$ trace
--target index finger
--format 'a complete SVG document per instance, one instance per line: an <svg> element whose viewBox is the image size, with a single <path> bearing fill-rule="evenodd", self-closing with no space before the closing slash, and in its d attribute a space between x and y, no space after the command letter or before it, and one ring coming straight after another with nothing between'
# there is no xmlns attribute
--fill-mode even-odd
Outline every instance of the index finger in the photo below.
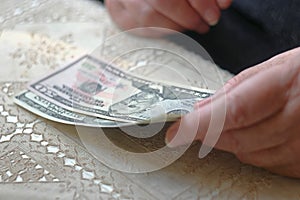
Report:
<svg viewBox="0 0 300 200"><path fill-rule="evenodd" d="M177 1L173 0L146 0L153 8L163 15L167 17L176 23L187 29L197 31L201 33L209 31L209 27L206 23L190 4L185 0L181 0Z"/></svg>
<svg viewBox="0 0 300 200"><path fill-rule="evenodd" d="M211 98L209 103L205 104L193 112L183 117L181 121L176 123L167 133L166 137L166 141L172 144L171 146L177 146L185 144L183 140L175 137L177 134L189 136L194 134L189 133L197 128L197 133L194 139L201 140L206 144L210 146L215 144L223 131L235 129L249 126L261 121L278 112L285 104L288 98L283 91L286 91L290 83L287 81L281 81L285 74L282 66L276 66L273 68L267 69L258 74L247 79L228 92L221 93L221 95ZM186 128L184 130L180 129L180 125ZM215 129L221 127L222 127L222 130ZM283 93L278 93L279 90Z"/></svg>
<svg viewBox="0 0 300 200"><path fill-rule="evenodd" d="M189 0L189 2L191 5L206 22L211 26L216 25L219 20L221 14L220 11L219 7L216 1L217 0Z"/></svg>

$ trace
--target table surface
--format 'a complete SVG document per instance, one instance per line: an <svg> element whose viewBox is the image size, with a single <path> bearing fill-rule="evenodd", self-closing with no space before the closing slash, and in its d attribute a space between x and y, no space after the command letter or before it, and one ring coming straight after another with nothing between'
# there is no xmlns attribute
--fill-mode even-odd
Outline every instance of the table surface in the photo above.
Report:
<svg viewBox="0 0 300 200"><path fill-rule="evenodd" d="M67 62L85 53L95 50L101 42L120 32L111 21L106 11L98 1L78 0L74 1L64 0L2 0L0 7L0 27L1 31L0 44L0 158L0 193L1 199L178 199L300 199L300 181L275 175L264 170L240 163L233 155L219 151L213 151L203 159L197 159L200 144L194 144L175 162L167 167L154 172L135 174L118 171L106 166L87 150L78 136L76 127L54 123L27 112L13 103L13 96L25 89L28 82L48 73ZM160 41L157 47L168 47L181 54L191 62L202 63L201 73L206 75L206 81L200 80L193 76L194 72L180 68L185 75L189 77L188 82L196 86L216 89L222 85L231 75L207 63L199 56L167 41ZM163 143L163 134L148 140L131 139L123 135L119 129L107 129L106 134L115 144L125 148L133 148L142 147L148 150L158 149ZM153 43L151 39L133 38L128 36L119 43L107 44L102 53L103 57L118 56L124 49L144 47ZM157 51L153 51L153 56L147 57L147 62L151 60L166 63L174 62L169 56ZM116 158L106 153L110 150L103 147L94 147L103 157L119 162ZM141 58L142 54L137 53L125 61L129 63L135 63L137 58ZM143 75L148 74L150 69L144 68L135 71ZM120 67L131 71L126 63ZM156 72L164 74L159 67ZM125 162L130 158L124 157Z"/></svg>

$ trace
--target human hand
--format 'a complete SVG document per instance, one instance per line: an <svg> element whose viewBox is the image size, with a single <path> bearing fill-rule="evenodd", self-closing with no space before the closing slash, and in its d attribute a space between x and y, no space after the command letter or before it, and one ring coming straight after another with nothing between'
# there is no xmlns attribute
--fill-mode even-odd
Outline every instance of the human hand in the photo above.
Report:
<svg viewBox="0 0 300 200"><path fill-rule="evenodd" d="M220 10L228 8L230 5L232 0L106 0L105 3L112 18L119 27L125 30L142 27L161 27L177 31L192 30L196 31L200 33L206 33L209 29L209 25L215 25L218 21L220 17ZM159 36L162 34L153 34L152 32L148 33L145 31L137 34L154 37Z"/></svg>
<svg viewBox="0 0 300 200"><path fill-rule="evenodd" d="M182 145L188 141L192 134L190 130L197 130L196 140L206 141L203 144L215 144L215 148L230 152L236 155L238 159L245 163L264 168L276 173L283 175L300 178L300 122L300 47L275 57L257 66L248 69L238 75L229 81L223 88L223 92L216 93L214 96L195 105L195 111L185 116L168 130L166 137L167 144L171 147ZM217 123L224 125L221 133L216 135L208 140L205 140L213 110L221 113L225 106L226 110L224 120Z"/></svg>

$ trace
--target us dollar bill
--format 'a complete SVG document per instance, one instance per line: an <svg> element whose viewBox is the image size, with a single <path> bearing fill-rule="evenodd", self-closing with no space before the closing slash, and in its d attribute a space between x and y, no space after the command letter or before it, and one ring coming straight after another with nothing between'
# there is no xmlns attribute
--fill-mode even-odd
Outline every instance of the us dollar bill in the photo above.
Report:
<svg viewBox="0 0 300 200"><path fill-rule="evenodd" d="M163 116L168 119L172 119L192 111L194 103L212 95L214 92L210 90L178 86L171 84L152 81L144 77L140 77L123 71L114 66L90 56L86 55L63 68L29 85L28 89L39 96L67 110L81 114L113 120L134 123L147 122L155 118L159 119Z"/></svg>
<svg viewBox="0 0 300 200"><path fill-rule="evenodd" d="M25 91L14 97L14 102L18 105L31 112L42 117L55 122L71 125L78 125L83 126L94 127L111 128L124 126L128 125L127 123L108 120L90 116L84 115L67 110L49 101L44 98L37 95L29 91Z"/></svg>

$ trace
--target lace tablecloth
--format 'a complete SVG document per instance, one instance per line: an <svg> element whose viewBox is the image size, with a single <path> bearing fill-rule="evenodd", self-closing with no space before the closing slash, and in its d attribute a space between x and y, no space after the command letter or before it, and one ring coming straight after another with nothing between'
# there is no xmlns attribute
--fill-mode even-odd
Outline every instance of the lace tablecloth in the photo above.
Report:
<svg viewBox="0 0 300 200"><path fill-rule="evenodd" d="M47 73L70 60L96 48L98 44L106 38L119 32L110 20L105 10L98 1L79 0L75 1L63 0L6 0L1 2L0 11L0 27L2 31L0 39L0 122L0 199L300 199L300 181L274 175L264 170L242 164L232 155L224 152L213 151L204 159L197 159L199 144L194 144L181 158L171 165L158 171L141 174L122 173L106 166L90 154L80 142L74 127L57 124L38 117L16 106L12 101L12 97L26 87L26 83ZM204 71L212 82L204 84L216 89L222 85L221 79L226 80L232 76L228 73L208 67ZM128 142L118 129L107 130L111 139L123 146ZM192 60L203 62L200 57L177 46L166 42L165 44L177 49L186 57ZM159 137L154 140L136 142L148 149L152 149L163 143L163 139ZM191 75L190 84L203 87L203 83L195 79ZM119 51L111 47L102 56L109 55ZM129 41L124 41L124 46L137 45ZM138 44L148 43L148 40L139 39ZM127 62L134 62L134 58L141 55L136 55ZM166 63L171 61L162 56ZM147 73L146 69L139 73ZM151 59L157 59L157 55ZM192 73L187 70L187 74Z"/></svg>

